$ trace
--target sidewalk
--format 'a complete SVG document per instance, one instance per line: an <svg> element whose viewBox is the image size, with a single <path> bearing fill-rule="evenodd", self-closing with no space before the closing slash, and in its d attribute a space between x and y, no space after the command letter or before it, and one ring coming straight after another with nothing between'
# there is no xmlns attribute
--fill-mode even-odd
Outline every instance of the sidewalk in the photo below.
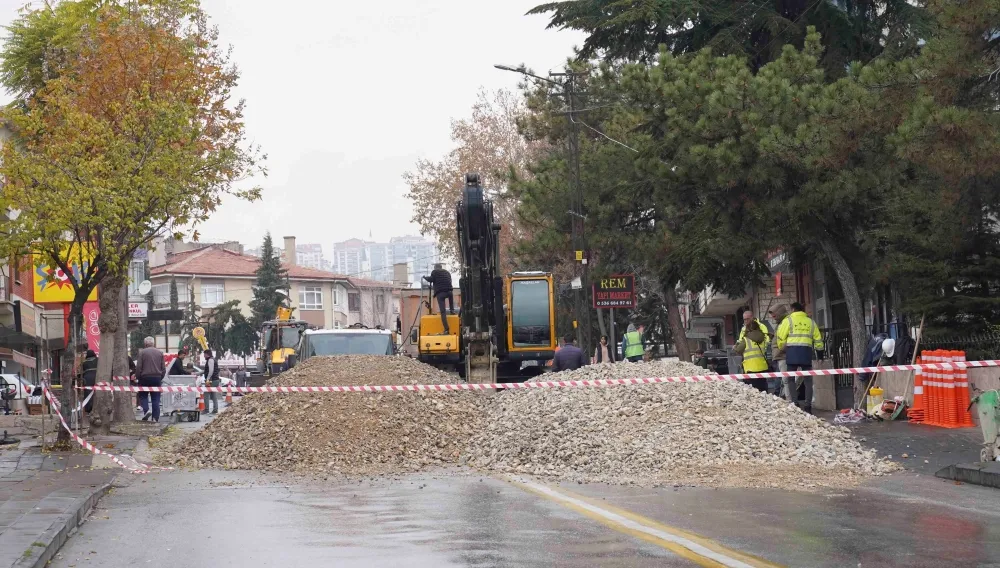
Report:
<svg viewBox="0 0 1000 568"><path fill-rule="evenodd" d="M45 566L100 498L108 491L114 478L124 471L106 458L79 451L42 453L37 431L14 424L13 417L0 417L0 427L21 440L20 445L0 446L0 568L16 567L21 568ZM143 439L134 435L114 435L88 438L92 443L114 453L133 453ZM149 435L155 429L144 426L139 434Z"/></svg>
<svg viewBox="0 0 1000 568"><path fill-rule="evenodd" d="M912 423L906 420L884 421L869 421L845 425L864 447L875 449L880 456L889 457L907 470L924 475L932 476L941 469L957 463L974 463L979 461L983 441L980 427L951 429ZM835 413L823 412L816 414L831 423Z"/></svg>

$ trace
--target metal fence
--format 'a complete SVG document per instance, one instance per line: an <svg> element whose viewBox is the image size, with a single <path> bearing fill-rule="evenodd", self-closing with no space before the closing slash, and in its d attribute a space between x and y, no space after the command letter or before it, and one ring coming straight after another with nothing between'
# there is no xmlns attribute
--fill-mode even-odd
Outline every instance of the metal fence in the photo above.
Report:
<svg viewBox="0 0 1000 568"><path fill-rule="evenodd" d="M1000 333L992 332L979 334L961 335L930 335L922 339L919 347L920 351L931 350L960 350L966 352L966 360L989 360L1000 359Z"/></svg>

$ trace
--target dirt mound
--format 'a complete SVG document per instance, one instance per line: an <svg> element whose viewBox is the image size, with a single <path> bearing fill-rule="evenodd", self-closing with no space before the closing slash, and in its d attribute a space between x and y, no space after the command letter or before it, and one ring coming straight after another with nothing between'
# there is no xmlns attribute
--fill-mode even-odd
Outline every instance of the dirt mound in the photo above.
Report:
<svg viewBox="0 0 1000 568"><path fill-rule="evenodd" d="M176 461L181 464L238 469L357 474L370 474L419 470L424 466L456 462L480 414L471 400L478 393L400 393L301 393L283 394L257 393L245 396L205 428L189 437L181 444ZM278 386L299 386L435 384L453 382L458 379L408 357L352 356L314 357L274 379L270 384Z"/></svg>

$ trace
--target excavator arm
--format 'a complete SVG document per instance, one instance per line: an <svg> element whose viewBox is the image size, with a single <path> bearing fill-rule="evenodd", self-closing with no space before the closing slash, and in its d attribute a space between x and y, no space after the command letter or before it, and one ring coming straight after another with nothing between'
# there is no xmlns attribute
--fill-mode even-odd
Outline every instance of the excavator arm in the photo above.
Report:
<svg viewBox="0 0 1000 568"><path fill-rule="evenodd" d="M500 226L494 219L492 202L486 198L478 174L466 174L461 199L456 208L457 231L462 275L460 286L462 300L461 321L461 342L463 347L466 370L466 377L469 382L495 382L497 362L506 356L506 344L504 340L505 318L503 302L503 281L499 267L499 238Z"/></svg>

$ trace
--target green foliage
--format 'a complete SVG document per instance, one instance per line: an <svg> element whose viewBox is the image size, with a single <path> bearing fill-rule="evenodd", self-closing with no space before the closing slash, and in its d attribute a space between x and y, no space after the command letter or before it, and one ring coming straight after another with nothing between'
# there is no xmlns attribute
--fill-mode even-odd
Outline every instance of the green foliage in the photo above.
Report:
<svg viewBox="0 0 1000 568"><path fill-rule="evenodd" d="M194 292L193 287L189 287L189 301L185 310L184 319L181 323L181 332L180 347L186 347L191 354L195 355L201 351L201 347L198 341L192 334L193 330L198 327L203 327L202 323L199 317L200 307L194 303Z"/></svg>
<svg viewBox="0 0 1000 568"><path fill-rule="evenodd" d="M265 236L261 250L260 264L256 272L256 281L253 287L253 298L249 305L252 312L250 322L254 329L259 329L264 322L272 320L276 317L277 309L284 304L290 289L287 278L287 270L281 266L279 253L274 249L272 237L269 232Z"/></svg>
<svg viewBox="0 0 1000 568"><path fill-rule="evenodd" d="M231 319L229 328L226 330L224 344L226 350L234 355L246 358L253 355L256 349L258 341L258 334L256 330L242 313L234 313Z"/></svg>
<svg viewBox="0 0 1000 568"><path fill-rule="evenodd" d="M532 9L528 14L550 14L549 28L580 30L588 35L578 54L583 59L598 57L614 60L655 62L662 44L675 55L697 52L710 47L715 55L735 55L747 58L754 70L779 57L783 44L803 45L808 27L814 26L825 38L821 66L834 76L841 76L848 64L855 61L867 62L876 57L898 58L913 52L919 39L924 39L930 28L930 20L923 8L905 0L879 0L862 2L775 0L748 2L732 0L648 0L629 2L614 0L566 0L542 4Z"/></svg>
<svg viewBox="0 0 1000 568"><path fill-rule="evenodd" d="M179 309L179 293L176 278L172 277L170 281L169 294L169 305L171 310L175 310ZM180 321L169 323L170 332L173 334L180 334ZM189 298L189 302L193 300L193 298Z"/></svg>

